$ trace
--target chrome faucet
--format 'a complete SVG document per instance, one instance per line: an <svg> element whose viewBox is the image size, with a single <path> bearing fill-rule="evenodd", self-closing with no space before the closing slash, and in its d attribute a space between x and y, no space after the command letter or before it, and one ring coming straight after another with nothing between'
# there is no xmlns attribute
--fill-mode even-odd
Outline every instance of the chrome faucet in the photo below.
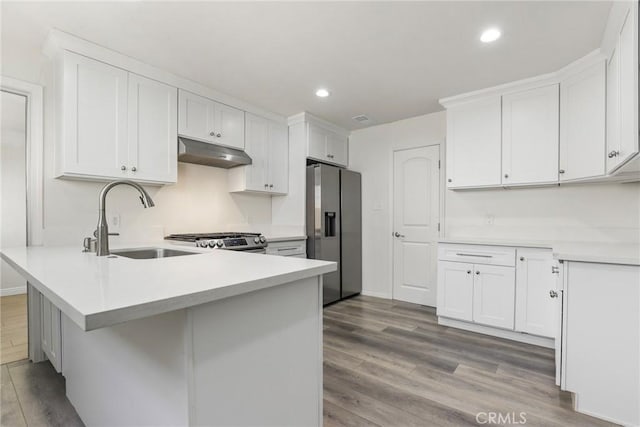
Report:
<svg viewBox="0 0 640 427"><path fill-rule="evenodd" d="M140 200L145 208L154 206L155 205L152 199L145 189L137 183L129 180L118 180L109 183L102 189L99 198L99 215L97 228L93 235L96 237L96 256L106 256L110 254L109 247L109 239L108 225L106 219L106 197L108 192L114 187L118 185L128 185L138 190L140 194ZM91 251L91 239L88 237L85 241L85 251ZM87 239L89 239L89 244L87 244Z"/></svg>

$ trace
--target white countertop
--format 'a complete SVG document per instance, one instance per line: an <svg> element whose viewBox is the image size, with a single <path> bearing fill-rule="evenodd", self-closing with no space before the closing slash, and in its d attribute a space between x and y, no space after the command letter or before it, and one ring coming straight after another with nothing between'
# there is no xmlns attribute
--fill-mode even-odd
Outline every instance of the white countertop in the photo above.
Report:
<svg viewBox="0 0 640 427"><path fill-rule="evenodd" d="M444 238L439 240L440 243L486 245L521 247L548 248L552 250L554 258L559 260L585 262L615 264L633 265L640 266L640 244L626 243L549 241L538 240L471 238Z"/></svg>
<svg viewBox="0 0 640 427"><path fill-rule="evenodd" d="M331 262L230 251L202 249L163 242L156 242L149 244L128 244L121 247L131 248L160 247L183 250L198 253L193 255L144 260L119 257L98 257L93 253L83 253L79 247L28 247L4 248L0 251L2 258L18 271L56 306L83 329L87 331L123 322L176 310L335 271L336 264ZM117 250L118 246L112 245L111 251Z"/></svg>

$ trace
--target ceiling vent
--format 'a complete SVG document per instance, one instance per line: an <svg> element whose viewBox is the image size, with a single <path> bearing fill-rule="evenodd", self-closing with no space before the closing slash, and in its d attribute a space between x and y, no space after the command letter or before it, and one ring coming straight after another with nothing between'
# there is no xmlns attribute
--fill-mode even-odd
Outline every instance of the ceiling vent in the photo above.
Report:
<svg viewBox="0 0 640 427"><path fill-rule="evenodd" d="M373 122L368 116L364 115L359 115L357 116L351 118L360 124L365 125L367 125L374 123Z"/></svg>

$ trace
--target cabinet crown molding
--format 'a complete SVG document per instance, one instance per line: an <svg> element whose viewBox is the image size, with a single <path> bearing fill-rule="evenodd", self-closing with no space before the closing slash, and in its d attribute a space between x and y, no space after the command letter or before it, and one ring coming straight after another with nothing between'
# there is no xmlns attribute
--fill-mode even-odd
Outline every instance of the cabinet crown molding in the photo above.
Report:
<svg viewBox="0 0 640 427"><path fill-rule="evenodd" d="M343 136L349 137L350 131L340 127L328 121L311 114L307 112L302 112L295 115L288 117L287 121L289 126L291 126L299 123L308 122L314 123L320 126L328 129Z"/></svg>
<svg viewBox="0 0 640 427"><path fill-rule="evenodd" d="M543 86L560 83L564 79L578 73L598 62L607 59L599 48L578 59L556 71L495 86L440 99L439 103L446 108L477 100L484 97L506 95L511 93L523 91L536 88Z"/></svg>

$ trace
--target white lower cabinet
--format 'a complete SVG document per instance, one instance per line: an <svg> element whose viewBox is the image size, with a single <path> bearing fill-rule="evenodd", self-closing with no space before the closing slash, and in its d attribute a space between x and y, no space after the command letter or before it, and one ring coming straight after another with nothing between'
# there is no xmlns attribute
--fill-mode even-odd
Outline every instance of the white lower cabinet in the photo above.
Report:
<svg viewBox="0 0 640 427"><path fill-rule="evenodd" d="M469 321L473 321L473 264L445 261L439 261L438 268L437 315L462 320Z"/></svg>
<svg viewBox="0 0 640 427"><path fill-rule="evenodd" d="M521 248L517 250L516 279L516 307L515 330L544 337L554 338L556 334L556 312L557 304L549 292L557 292L555 278L553 274L555 264L551 251L544 249Z"/></svg>
<svg viewBox="0 0 640 427"><path fill-rule="evenodd" d="M40 314L41 348L57 372L61 372L62 366L62 342L61 319L61 311L54 305L43 295L39 293L40 299Z"/></svg>
<svg viewBox="0 0 640 427"><path fill-rule="evenodd" d="M475 323L507 329L513 329L514 325L515 272L513 267L482 265L474 265L473 308L473 320Z"/></svg>
<svg viewBox="0 0 640 427"><path fill-rule="evenodd" d="M294 240L281 241L273 242L269 242L265 252L269 255L273 255L306 258L306 240L302 239L298 239Z"/></svg>
<svg viewBox="0 0 640 427"><path fill-rule="evenodd" d="M437 315L451 326L465 327L470 325L472 330L497 335L508 338L550 346L556 335L557 316L555 311L557 301L551 298L549 292L556 289L556 278L551 269L554 263L550 249L517 248L513 247L441 243L438 252L438 268ZM462 321L452 326L446 319ZM473 262L461 262L468 259ZM529 339L524 336L536 336Z"/></svg>

